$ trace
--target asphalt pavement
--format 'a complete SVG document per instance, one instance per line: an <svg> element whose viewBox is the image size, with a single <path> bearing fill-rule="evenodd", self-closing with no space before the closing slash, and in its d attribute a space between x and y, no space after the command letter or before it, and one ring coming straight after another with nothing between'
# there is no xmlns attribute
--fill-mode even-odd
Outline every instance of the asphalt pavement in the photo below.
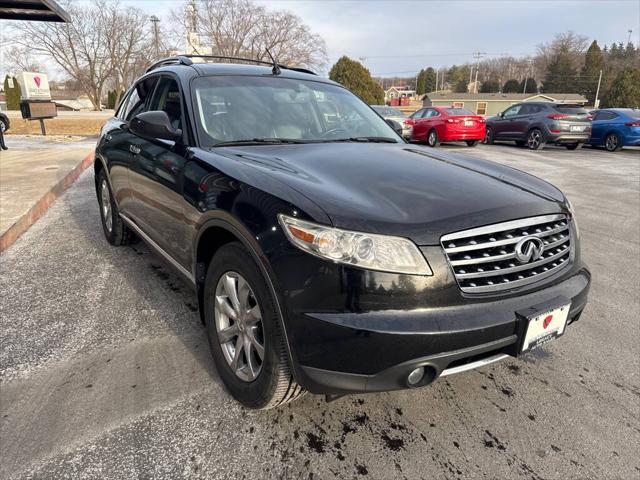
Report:
<svg viewBox="0 0 640 480"><path fill-rule="evenodd" d="M103 238L90 168L37 223L0 257L0 478L161 478L217 478L534 479L640 479L640 340L640 155L637 150L615 154L589 149L572 152L554 147L535 153L510 146L449 147L443 149L480 156L537 174L562 188L576 207L584 257L594 273L590 301L580 321L570 327L563 337L531 355L449 377L419 390L345 397L327 405L322 397L309 395L282 408L264 412L249 411L236 404L224 390L213 365L192 292L163 262L143 245L113 248Z"/></svg>

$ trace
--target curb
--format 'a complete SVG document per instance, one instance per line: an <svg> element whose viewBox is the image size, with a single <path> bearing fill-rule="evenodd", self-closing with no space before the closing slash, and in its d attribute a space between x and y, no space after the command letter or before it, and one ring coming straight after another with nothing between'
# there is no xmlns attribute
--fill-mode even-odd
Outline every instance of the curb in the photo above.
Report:
<svg viewBox="0 0 640 480"><path fill-rule="evenodd" d="M0 236L0 252L4 252L25 232L39 219L44 215L49 208L75 181L89 166L93 164L94 153L89 153L79 164L60 180L46 193L24 214Z"/></svg>

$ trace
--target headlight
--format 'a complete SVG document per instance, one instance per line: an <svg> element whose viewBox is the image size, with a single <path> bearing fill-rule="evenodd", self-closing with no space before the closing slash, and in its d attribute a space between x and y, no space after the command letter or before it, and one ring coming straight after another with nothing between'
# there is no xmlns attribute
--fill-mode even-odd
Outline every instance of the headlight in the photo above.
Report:
<svg viewBox="0 0 640 480"><path fill-rule="evenodd" d="M432 271L424 257L416 245L411 241L405 238L349 231L304 221L281 214L279 214L278 219L287 237L294 245L307 252L328 260L367 269L398 273L421 275L432 275Z"/></svg>

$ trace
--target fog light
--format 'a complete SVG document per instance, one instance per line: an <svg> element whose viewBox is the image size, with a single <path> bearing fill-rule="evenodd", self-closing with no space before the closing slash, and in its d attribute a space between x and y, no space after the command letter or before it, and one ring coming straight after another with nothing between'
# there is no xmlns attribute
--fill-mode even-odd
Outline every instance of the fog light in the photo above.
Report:
<svg viewBox="0 0 640 480"><path fill-rule="evenodd" d="M423 379L425 370L424 371L424 367L419 367L410 372L410 373L407 378L408 384L412 386L414 386L420 382Z"/></svg>

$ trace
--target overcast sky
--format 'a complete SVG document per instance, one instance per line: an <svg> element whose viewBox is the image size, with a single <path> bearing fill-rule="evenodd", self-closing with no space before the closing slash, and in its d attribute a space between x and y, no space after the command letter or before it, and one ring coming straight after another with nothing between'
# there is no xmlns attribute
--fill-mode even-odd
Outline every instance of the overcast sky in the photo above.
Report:
<svg viewBox="0 0 640 480"><path fill-rule="evenodd" d="M628 40L628 29L634 30L630 38L636 45L640 44L640 0L451 0L445 1L415 0L411 1L371 0L255 0L269 9L287 9L300 16L309 27L325 39L329 58L329 68L342 54L362 60L373 74L385 76L411 76L425 66L444 66L472 61L473 51L487 52L487 56L513 55L522 56L535 53L536 45L551 39L555 33L571 30L597 40L602 45ZM168 22L168 12L183 2L174 0L121 0L123 4L135 6ZM88 3L92 0L80 0Z"/></svg>
<svg viewBox="0 0 640 480"><path fill-rule="evenodd" d="M571 30L597 40L601 45L622 41L626 43L629 29L633 29L632 40L636 44L640 43L640 0L590 0L574 1L552 0L451 0L447 1L327 0L257 0L268 8L291 10L315 31L324 37L331 65L343 54L356 58L363 57L365 65L376 75L411 75L424 66L441 66L472 61L472 52L479 50L492 55L512 54L517 56L535 53L536 45L551 39L555 33ZM161 16L164 11L174 7L177 2L158 0L127 0L126 4L132 4Z"/></svg>

